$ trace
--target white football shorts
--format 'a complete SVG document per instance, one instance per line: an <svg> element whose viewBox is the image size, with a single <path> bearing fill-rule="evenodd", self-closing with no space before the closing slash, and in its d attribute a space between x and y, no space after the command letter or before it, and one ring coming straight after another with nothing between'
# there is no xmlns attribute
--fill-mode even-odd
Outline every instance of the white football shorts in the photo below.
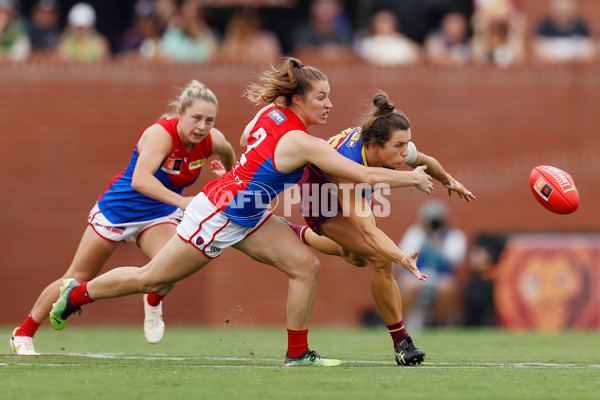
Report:
<svg viewBox="0 0 600 400"><path fill-rule="evenodd" d="M191 244L203 253L207 258L217 258L226 248L234 245L250 235L260 227L272 214L270 211L264 211L262 216L257 225L253 227L246 227L238 224L232 221L209 200L203 192L194 197L186 209L183 219L177 228L177 232L181 239Z"/></svg>
<svg viewBox="0 0 600 400"><path fill-rule="evenodd" d="M98 235L111 242L136 242L143 233L148 229L154 226L162 224L169 224L178 225L183 217L183 211L178 208L171 214L163 217L145 221L117 224L111 223L101 212L96 203L88 215L88 223Z"/></svg>

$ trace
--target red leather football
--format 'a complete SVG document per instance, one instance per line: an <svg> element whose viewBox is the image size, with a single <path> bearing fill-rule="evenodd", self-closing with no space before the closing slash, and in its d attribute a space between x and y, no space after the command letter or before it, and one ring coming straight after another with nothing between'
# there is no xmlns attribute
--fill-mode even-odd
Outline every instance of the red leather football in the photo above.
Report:
<svg viewBox="0 0 600 400"><path fill-rule="evenodd" d="M532 169L530 176L530 187L533 194L537 201L543 206L550 211L559 214L569 214L577 210L580 202L579 193L571 176L563 170L551 166L541 165Z"/></svg>

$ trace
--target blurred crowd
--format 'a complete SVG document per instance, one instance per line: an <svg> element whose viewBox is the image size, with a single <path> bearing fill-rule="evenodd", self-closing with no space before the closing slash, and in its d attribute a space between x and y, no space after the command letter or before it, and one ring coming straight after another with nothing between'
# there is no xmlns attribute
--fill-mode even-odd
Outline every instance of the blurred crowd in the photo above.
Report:
<svg viewBox="0 0 600 400"><path fill-rule="evenodd" d="M400 65L426 63L444 65L494 65L506 67L527 62L557 64L562 63L588 63L599 59L600 43L597 31L580 11L577 0L547 0L546 14L536 22L528 20L520 8L521 0L441 0L437 1L371 0L367 1L315 0L304 2L289 0L252 1L186 0L107 0L86 2L47 0L0 0L0 62L22 62L39 59L55 62L96 63L118 60L141 62L184 63L226 62L248 64L266 64L274 62L283 55L293 55L305 59L341 62L355 61L379 65Z"/></svg>

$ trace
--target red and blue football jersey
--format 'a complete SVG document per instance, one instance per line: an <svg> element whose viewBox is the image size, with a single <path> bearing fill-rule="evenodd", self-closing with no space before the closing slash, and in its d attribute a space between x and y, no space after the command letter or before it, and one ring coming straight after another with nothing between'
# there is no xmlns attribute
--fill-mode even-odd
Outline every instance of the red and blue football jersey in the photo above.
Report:
<svg viewBox="0 0 600 400"><path fill-rule="evenodd" d="M258 223L266 207L277 194L288 187L297 183L302 176L303 167L290 173L283 173L278 170L273 158L276 145L283 135L294 130L298 130L308 133L307 129L295 113L288 108L272 105L259 111L254 119L246 129L249 134L245 153L241 157L233 168L219 179L211 181L204 187L203 191L211 202L224 213L231 220L243 226L252 227Z"/></svg>
<svg viewBox="0 0 600 400"><path fill-rule="evenodd" d="M177 207L151 198L135 190L131 185L133 173L139 156L137 141L130 161L126 169L121 173L114 177L102 194L98 197L98 205L103 215L113 224L146 221L168 215L175 211ZM177 132L177 118L163 118L155 122L165 128L172 138L172 148L170 153L164 160L154 175L166 188L181 195L184 188L194 183L198 177L202 167L212 152L212 139L210 133L201 142L194 145L192 151L186 150Z"/></svg>

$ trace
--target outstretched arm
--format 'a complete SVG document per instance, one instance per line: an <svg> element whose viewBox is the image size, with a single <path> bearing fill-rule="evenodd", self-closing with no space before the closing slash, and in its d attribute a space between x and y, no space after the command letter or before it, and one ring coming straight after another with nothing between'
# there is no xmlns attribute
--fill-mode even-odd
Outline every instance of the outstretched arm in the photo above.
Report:
<svg viewBox="0 0 600 400"><path fill-rule="evenodd" d="M417 157L415 161L408 165L414 168L417 168L423 166L427 166L426 173L443 184L448 190L449 197L453 191L457 193L459 197L463 198L467 201L474 200L476 197L463 185L446 172L439 161L432 157L420 152L417 152Z"/></svg>
<svg viewBox="0 0 600 400"><path fill-rule="evenodd" d="M280 139L275 150L275 162L281 172L291 172L307 164L312 163L324 171L333 175L341 177L355 183L365 183L373 186L378 183L387 184L391 187L415 186L419 190L430 193L433 187L430 177L424 173L425 167L418 167L413 171L398 171L381 168L366 167L351 160L341 155L322 139L312 137L301 131L291 131Z"/></svg>
<svg viewBox="0 0 600 400"><path fill-rule="evenodd" d="M338 196L344 212L348 217L353 226L360 232L362 240L380 254L393 262L402 266L408 270L419 280L426 280L428 276L419 272L416 263L418 252L410 254L406 254L396 246L395 242L376 226L374 221L374 217L368 204L361 194L356 192L356 188L349 190L338 190Z"/></svg>

